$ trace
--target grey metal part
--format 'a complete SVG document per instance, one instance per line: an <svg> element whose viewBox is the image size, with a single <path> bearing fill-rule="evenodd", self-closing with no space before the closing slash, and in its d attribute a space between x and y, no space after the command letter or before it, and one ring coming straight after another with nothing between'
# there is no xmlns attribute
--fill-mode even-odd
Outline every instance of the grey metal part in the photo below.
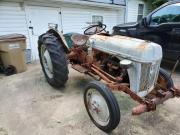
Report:
<svg viewBox="0 0 180 135"><path fill-rule="evenodd" d="M153 89L156 82L159 71L161 59L162 59L162 48L157 44L150 42L133 38L120 36L115 36L107 37L98 35L94 35L90 37L90 46L104 52L114 55L121 60L123 59L127 59L133 61L132 65L128 70L129 77L130 81L130 89L141 97L145 96Z"/></svg>

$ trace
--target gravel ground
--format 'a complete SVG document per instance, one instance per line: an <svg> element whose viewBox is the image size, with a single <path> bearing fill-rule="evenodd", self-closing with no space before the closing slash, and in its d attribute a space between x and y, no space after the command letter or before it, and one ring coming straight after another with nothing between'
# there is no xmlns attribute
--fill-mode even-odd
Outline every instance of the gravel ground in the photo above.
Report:
<svg viewBox="0 0 180 135"><path fill-rule="evenodd" d="M70 73L69 80L65 87L61 89L55 89L48 85L41 70L40 64L36 63L38 64L29 65L27 71L23 73L6 77L0 76L0 135L88 135L104 135L105 133L96 128L89 118L85 110L83 99L84 85L92 79L82 74L80 74L72 69L70 69ZM121 122L115 130L109 134L114 135L150 135L154 134L159 135L180 135L180 100L176 98L169 100L162 105L159 106L156 111L143 114L139 116L131 116L131 110L133 106L138 104L123 93L116 92L114 93L118 100L121 110ZM180 84L180 73L176 73L173 77L176 85Z"/></svg>

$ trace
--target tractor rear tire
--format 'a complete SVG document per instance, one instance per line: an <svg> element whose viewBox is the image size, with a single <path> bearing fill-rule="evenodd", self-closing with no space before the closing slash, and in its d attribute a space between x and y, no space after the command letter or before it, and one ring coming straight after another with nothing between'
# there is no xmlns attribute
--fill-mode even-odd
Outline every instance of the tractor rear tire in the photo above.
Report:
<svg viewBox="0 0 180 135"><path fill-rule="evenodd" d="M42 68L42 69L47 80L50 85L57 88L64 86L64 85L68 79L69 70L68 69L68 64L65 51L62 44L58 39L58 38L51 33L47 33L40 36L38 42L38 48L40 61Z"/></svg>

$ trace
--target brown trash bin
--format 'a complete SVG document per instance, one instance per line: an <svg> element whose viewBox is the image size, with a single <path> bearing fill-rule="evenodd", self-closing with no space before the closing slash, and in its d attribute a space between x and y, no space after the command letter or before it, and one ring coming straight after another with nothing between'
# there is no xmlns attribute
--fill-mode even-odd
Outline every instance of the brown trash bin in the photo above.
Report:
<svg viewBox="0 0 180 135"><path fill-rule="evenodd" d="M8 34L10 35L6 35L0 36L0 57L3 64L5 66L11 65L15 67L16 69L16 73L20 73L26 71L27 67L26 66L25 58L25 54L24 52L26 48L26 37L24 35L18 34Z"/></svg>

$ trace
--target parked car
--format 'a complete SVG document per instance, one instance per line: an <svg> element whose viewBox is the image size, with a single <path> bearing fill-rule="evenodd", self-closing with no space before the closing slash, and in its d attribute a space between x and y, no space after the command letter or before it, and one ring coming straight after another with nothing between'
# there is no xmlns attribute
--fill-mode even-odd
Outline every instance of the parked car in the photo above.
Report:
<svg viewBox="0 0 180 135"><path fill-rule="evenodd" d="M163 60L165 60L171 62L175 62L180 56L180 0L175 0L177 1L172 1L168 2L151 12L148 16L144 17L141 21L132 23L121 24L114 27L113 28L113 34L116 35L121 35L133 37L151 41L157 43L161 45L163 49Z"/></svg>

